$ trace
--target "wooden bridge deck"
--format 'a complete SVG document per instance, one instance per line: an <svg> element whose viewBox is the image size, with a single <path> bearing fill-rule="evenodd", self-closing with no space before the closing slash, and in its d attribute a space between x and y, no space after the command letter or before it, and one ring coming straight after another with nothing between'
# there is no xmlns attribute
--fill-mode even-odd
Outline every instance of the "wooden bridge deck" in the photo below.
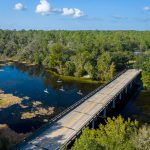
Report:
<svg viewBox="0 0 150 150"><path fill-rule="evenodd" d="M84 102L69 113L56 122L36 137L31 140L31 141L27 142L25 146L20 149L23 150L45 150L43 149L49 150L53 150L58 149L69 141L77 135L78 135L82 128L86 126L90 122L94 119L94 117L106 107L108 103L112 101L114 97L120 93L124 87L130 83L140 72L139 70L131 69L129 70L128 70L116 79L102 89L94 95L92 96Z"/></svg>

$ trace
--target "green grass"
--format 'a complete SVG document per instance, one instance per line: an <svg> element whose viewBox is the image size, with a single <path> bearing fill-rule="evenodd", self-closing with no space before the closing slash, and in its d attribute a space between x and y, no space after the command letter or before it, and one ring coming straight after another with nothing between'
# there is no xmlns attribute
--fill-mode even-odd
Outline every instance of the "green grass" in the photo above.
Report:
<svg viewBox="0 0 150 150"><path fill-rule="evenodd" d="M60 75L57 73L53 71L48 69L47 71L54 75L54 76L58 77L63 80L66 81L74 81L82 83L98 84L103 84L101 83L103 82L94 80L87 78L81 78L83 77L79 78L81 77L76 77L70 76Z"/></svg>

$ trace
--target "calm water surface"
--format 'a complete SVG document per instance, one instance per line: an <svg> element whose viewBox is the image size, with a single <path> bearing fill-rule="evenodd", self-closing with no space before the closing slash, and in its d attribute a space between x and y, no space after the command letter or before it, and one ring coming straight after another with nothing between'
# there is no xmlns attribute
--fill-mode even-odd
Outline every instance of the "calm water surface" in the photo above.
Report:
<svg viewBox="0 0 150 150"><path fill-rule="evenodd" d="M22 64L16 63L12 63L14 64L8 65L7 64L0 68L4 70L0 72L0 89L4 91L7 94L12 94L21 98L25 97L25 96L29 97L29 100L24 100L22 103L27 106L30 106L33 101L38 101L42 102L42 107L48 107L46 106L55 107L55 112L59 112L63 110L73 104L79 100L87 94L98 87L100 85L96 84L93 84L81 83L73 81L64 81L61 83L57 83L58 77L55 76L46 71L42 68L38 66L27 67L27 66ZM33 129L33 128L37 128L42 125L41 119L38 118L22 120L21 117L21 113L29 111L29 113L32 109L32 107L24 108L22 108L17 104L5 109L0 110L0 124L6 124L12 129L18 132L27 132ZM80 89L83 93L84 94L82 96L77 94L77 93ZM44 93L44 89L45 89L47 88L49 93L48 94ZM59 90L61 89L62 85L65 91L63 92Z"/></svg>
<svg viewBox="0 0 150 150"><path fill-rule="evenodd" d="M127 119L129 117L134 120L135 119L139 121L141 125L146 123L150 124L150 90L143 90L139 93L140 94L135 97L137 98L130 99L121 111L122 112L120 112L123 117Z"/></svg>

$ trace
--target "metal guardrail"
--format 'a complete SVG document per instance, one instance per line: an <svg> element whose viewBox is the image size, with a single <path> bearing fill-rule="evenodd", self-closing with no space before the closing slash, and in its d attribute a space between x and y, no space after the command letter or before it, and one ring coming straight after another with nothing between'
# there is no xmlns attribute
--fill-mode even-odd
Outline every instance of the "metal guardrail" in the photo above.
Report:
<svg viewBox="0 0 150 150"><path fill-rule="evenodd" d="M56 116L49 121L49 123L43 126L36 131L31 135L25 139L24 140L24 141L17 145L13 150L22 150L20 149L24 144L25 146L25 143L30 141L31 140L35 137L39 135L41 132L50 127L54 124L53 123L57 121L66 115L80 105L88 99L98 92L106 86L112 82L124 73L127 71L125 70L123 70L123 71L117 74L117 76L116 74L114 78L105 84L99 87L98 88L91 92L80 100L78 101L77 102L66 109L61 113Z"/></svg>

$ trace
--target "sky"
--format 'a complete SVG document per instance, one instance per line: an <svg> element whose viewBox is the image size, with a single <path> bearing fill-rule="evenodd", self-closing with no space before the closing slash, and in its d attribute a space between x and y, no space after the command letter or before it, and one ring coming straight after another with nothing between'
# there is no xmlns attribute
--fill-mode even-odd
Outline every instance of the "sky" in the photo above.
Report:
<svg viewBox="0 0 150 150"><path fill-rule="evenodd" d="M29 29L44 30L150 30L150 0L0 0L0 29L14 29L19 30L23 29L27 30Z"/></svg>

